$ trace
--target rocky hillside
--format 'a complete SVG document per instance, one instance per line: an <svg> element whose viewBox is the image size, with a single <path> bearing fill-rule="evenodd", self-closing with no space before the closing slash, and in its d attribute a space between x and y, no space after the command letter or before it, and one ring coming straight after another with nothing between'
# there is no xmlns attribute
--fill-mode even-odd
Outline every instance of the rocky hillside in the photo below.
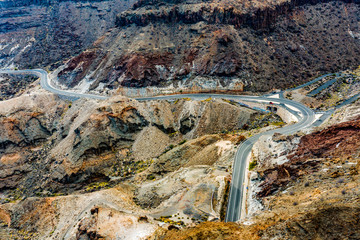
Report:
<svg viewBox="0 0 360 240"><path fill-rule="evenodd" d="M33 76L12 75L4 74L0 74L0 101L6 100L20 95L24 93L28 87L32 84L36 84L37 77Z"/></svg>
<svg viewBox="0 0 360 240"><path fill-rule="evenodd" d="M253 110L223 102L210 100L197 102L190 101L186 99L174 102L161 101L139 102L125 98L117 97L105 102L98 102L94 100L83 100L72 103L68 103L50 94L26 95L1 102L0 118L3 123L0 128L1 178L1 184L0 189L5 190L20 188L29 196L47 191L51 194L61 191L70 192L93 181L109 180L111 176L127 176L122 170L132 164L138 165L140 161L148 161L165 153L181 141L195 138L208 134L219 133L251 126L259 114ZM158 174L173 172L181 165L191 161L192 152L186 153L184 157L177 152L172 154L168 153L159 158L160 163L154 163L152 172ZM162 164L169 159L173 159L175 165L170 167ZM114 164L121 170L113 172L112 168ZM257 123L270 121L267 116ZM185 144L185 148L179 152L188 151ZM147 164L141 163L145 168ZM159 170L164 168L168 170Z"/></svg>
<svg viewBox="0 0 360 240"><path fill-rule="evenodd" d="M180 88L191 91L195 86L205 89L215 89L220 86L234 89L231 84L243 85L245 90L264 91L296 85L324 72L332 72L360 65L359 53L360 49L359 2L331 1L213 1L205 3L201 1L138 1L132 9L119 14L116 20L117 27L105 35L90 48L70 60L58 70L59 83L71 88L86 82L89 86L87 90L97 89L101 91L105 89L115 89L123 87L134 87L139 88L151 86L164 87L172 87L172 91L176 91Z"/></svg>
<svg viewBox="0 0 360 240"><path fill-rule="evenodd" d="M115 18L117 14L131 7L134 1L130 0L86 1L38 1L31 0L27 1L0 1L0 67L16 66L20 68L39 67L44 67L75 55L91 45L97 38L106 33L108 29L115 26Z"/></svg>
<svg viewBox="0 0 360 240"><path fill-rule="evenodd" d="M356 239L360 238L359 198L360 190L359 186L360 180L359 135L359 114L352 120L333 125L307 135L297 134L293 136L275 135L269 138L261 138L257 144L253 153L256 165L250 176L251 181L247 207L248 219L243 220L240 224L228 223L213 223L209 222L179 231L175 230L168 231L158 237L161 239ZM347 111L351 110L360 103L356 103ZM346 120L346 115L342 115Z"/></svg>
<svg viewBox="0 0 360 240"><path fill-rule="evenodd" d="M0 200L0 219L3 224L0 228L0 237L7 239L54 239L86 236L111 237L131 232L133 239L137 236L148 236L161 229L158 225L172 226L185 226L212 219L220 219L225 205L224 195L231 172L231 167L237 144L246 139L242 134L251 134L242 128L249 129L280 120L273 115L259 113L231 102L208 99L201 101L193 101L187 98L171 101L152 101L140 102L120 96L104 101L82 99L71 103L43 90L35 90L31 93L0 102ZM132 222L123 228L118 227L119 222ZM103 221L110 215L112 223Z"/></svg>

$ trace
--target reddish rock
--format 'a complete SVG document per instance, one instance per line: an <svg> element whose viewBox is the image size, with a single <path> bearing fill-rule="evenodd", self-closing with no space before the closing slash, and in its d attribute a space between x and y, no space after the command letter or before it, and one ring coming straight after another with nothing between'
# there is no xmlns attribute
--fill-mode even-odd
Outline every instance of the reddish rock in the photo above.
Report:
<svg viewBox="0 0 360 240"><path fill-rule="evenodd" d="M144 87L152 85L157 85L160 81L168 78L170 74L169 65L173 59L172 53L136 53L134 54L127 54L120 57L114 64L113 69L109 72L109 76L111 80L117 80L120 76L124 75L124 79L119 83L123 86L136 87ZM161 73L156 66L161 66Z"/></svg>
<svg viewBox="0 0 360 240"><path fill-rule="evenodd" d="M259 197L264 197L272 193L289 182L292 178L296 178L302 175L311 173L317 170L317 168L320 162L319 158L339 158L346 159L358 154L358 150L360 146L360 118L352 121L342 123L330 127L324 130L313 133L302 137L297 149L287 157L291 160L286 163L264 171L262 174L263 182L261 185L262 189L258 194ZM330 175L335 178L344 174L337 171Z"/></svg>
<svg viewBox="0 0 360 240"><path fill-rule="evenodd" d="M290 156L292 160L302 160L312 158L339 157L345 158L357 153L356 149L359 149L360 145L360 119L346 122L336 125L330 127L324 130L307 135L301 138L301 141L296 151Z"/></svg>
<svg viewBox="0 0 360 240"><path fill-rule="evenodd" d="M97 50L93 49L94 50L85 51L70 60L66 68L59 72L58 76L60 81L64 83L68 83L70 87L73 87L77 85L81 79L85 77L87 73L86 69L87 70L99 54ZM79 72L74 78L73 74ZM68 79L70 78L71 80Z"/></svg>

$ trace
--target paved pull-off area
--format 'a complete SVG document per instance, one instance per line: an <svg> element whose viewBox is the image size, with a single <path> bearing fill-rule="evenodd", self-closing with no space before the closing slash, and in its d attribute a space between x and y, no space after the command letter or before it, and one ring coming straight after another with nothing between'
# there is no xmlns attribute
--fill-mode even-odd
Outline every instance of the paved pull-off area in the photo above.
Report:
<svg viewBox="0 0 360 240"><path fill-rule="evenodd" d="M266 101L284 106L287 105L301 113L301 115L295 114L299 121L295 124L286 126L282 128L260 133L251 137L239 145L234 161L232 179L226 218L226 222L238 221L241 217L241 213L244 196L243 186L245 178L245 174L247 167L247 160L253 145L262 135L271 135L275 133L288 134L294 133L302 129L309 127L315 120L315 113L307 107L297 102L282 98L261 97L255 96L243 96L227 94L180 94L178 95L163 96L140 98L135 99L139 101L156 100L165 100L189 97L195 100L202 100L210 97L212 98L227 99L237 101L257 101L262 102ZM13 74L32 74L40 77L40 84L44 89L59 95L74 98L89 98L103 100L108 98L108 97L91 94L77 93L69 91L58 89L51 85L49 81L48 74L45 70L40 69L18 70L13 70L5 69L0 71L0 73Z"/></svg>

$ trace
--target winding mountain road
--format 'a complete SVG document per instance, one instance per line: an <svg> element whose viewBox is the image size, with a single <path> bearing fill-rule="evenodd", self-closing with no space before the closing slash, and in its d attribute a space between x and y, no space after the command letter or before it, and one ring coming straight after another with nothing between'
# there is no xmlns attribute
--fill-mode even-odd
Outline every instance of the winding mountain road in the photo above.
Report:
<svg viewBox="0 0 360 240"><path fill-rule="evenodd" d="M241 212L244 196L243 185L245 178L245 174L247 167L247 161L252 148L255 142L262 136L267 135L271 135L275 133L288 134L294 133L300 130L311 126L315 119L315 115L313 111L305 106L297 102L282 98L276 98L252 96L244 96L225 94L181 94L179 95L161 96L153 97L135 98L139 101L156 100L168 100L188 97L197 100L202 100L210 97L216 99L227 99L237 101L252 101L271 102L283 106L289 105L293 108L302 113L294 115L298 118L298 122L292 125L289 125L282 128L260 133L249 138L238 146L234 161L232 179L226 218L227 223L237 221L241 218ZM19 70L13 70L5 69L0 71L0 73L15 74L32 74L40 77L40 84L44 89L59 95L76 98L108 99L108 97L91 94L78 93L74 92L57 89L49 83L48 73L41 69Z"/></svg>
<svg viewBox="0 0 360 240"><path fill-rule="evenodd" d="M0 73L11 74L26 74L35 75L40 78L40 84L42 88L53 93L63 96L75 98L87 98L103 100L107 99L108 97L93 94L77 93L75 92L58 89L51 85L50 80L49 82L48 74L45 70L41 69L34 69L20 70L0 69Z"/></svg>

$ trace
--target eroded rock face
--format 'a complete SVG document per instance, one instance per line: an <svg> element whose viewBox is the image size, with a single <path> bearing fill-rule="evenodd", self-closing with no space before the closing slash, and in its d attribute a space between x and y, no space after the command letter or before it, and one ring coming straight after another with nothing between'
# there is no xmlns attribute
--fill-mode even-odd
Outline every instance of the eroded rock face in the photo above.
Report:
<svg viewBox="0 0 360 240"><path fill-rule="evenodd" d="M39 96L26 96L6 101L1 102L2 107L1 112L2 123L0 127L1 137L0 143L1 147L0 153L5 153L15 148L23 148L29 146L35 146L44 141L49 137L56 128L54 122L61 114L65 107L63 102L53 95L48 94L44 94ZM12 109L11 106L15 106Z"/></svg>
<svg viewBox="0 0 360 240"><path fill-rule="evenodd" d="M302 211L295 216L289 218L284 221L289 216L279 216L272 214L276 217L262 216L266 219L257 219L256 223L249 226L240 225L232 222L226 223L222 222L216 223L212 222L208 222L200 224L195 227L182 229L181 231L175 230L166 232L162 237L170 239L202 238L215 239L217 238L222 239L258 239L287 238L299 239L308 238L319 238L323 239L340 238L345 238L352 237L356 239L360 236L358 229L359 225L359 207L352 207L348 204L347 206L337 206L333 207L329 205L320 209L315 209L307 210L306 212ZM332 221L328 221L331 217Z"/></svg>
<svg viewBox="0 0 360 240"><path fill-rule="evenodd" d="M125 158L127 154L116 155L117 149L132 149L138 158L144 160L144 156L156 158L157 154L152 156L141 152L147 152L150 147L146 145L146 149L140 147L138 137L145 141L143 132L155 133L149 141L156 141L158 137L162 139L164 134L174 134L180 131L182 123L177 121L177 116L189 114L189 109L198 117L192 128L186 135L191 138L215 131L220 131L216 127L206 129L206 126L217 118L222 130L235 127L241 128L242 124L250 119L255 112L236 107L226 103L214 102L197 102L182 100L176 104L163 101L139 102L123 98L116 97L106 102L99 103L93 102L94 107L82 110L83 105L79 102L78 106L73 106L67 113L60 124L59 128L64 129L69 125L68 133L58 132L59 136L67 136L53 146L50 155L50 159L61 164L51 166L54 173L51 177L54 181L67 183L76 182L82 182L96 173L105 176L110 166L115 162ZM234 108L235 111L226 110L220 106ZM164 172L175 170L168 166ZM230 117L235 119L233 123L227 121ZM154 155L162 152L150 150ZM218 108L210 114L210 109ZM137 147L131 148L136 141ZM218 120L220 115L225 118ZM156 131L150 129L156 127ZM172 142L168 142L163 148ZM180 163L175 163L180 166Z"/></svg>
<svg viewBox="0 0 360 240"><path fill-rule="evenodd" d="M53 94L41 94L32 96L26 95L9 100L0 102L0 164L1 168L0 175L0 189L11 189L16 187L26 173L31 172L31 165L30 156L37 152L39 147L43 145L56 130L57 122L65 108L65 103Z"/></svg>
<svg viewBox="0 0 360 240"><path fill-rule="evenodd" d="M141 88L151 86L161 87L178 86L188 90L208 89L217 90L220 85L225 89L235 83L242 84L245 90L267 91L273 88L284 88L303 82L316 75L326 72L334 72L345 68L359 65L359 25L359 8L358 1L348 4L341 1L326 2L308 1L251 2L245 1L196 2L178 1L174 2L164 1L140 1L133 9L117 15L117 29L114 29L87 51L96 51L97 55L91 65L87 67L86 61L78 61L76 70L72 71L75 58L64 65L64 69L59 76L60 82L72 87L85 79L91 82L90 90L96 89L100 91L125 87Z"/></svg>
<svg viewBox="0 0 360 240"><path fill-rule="evenodd" d="M152 158L162 155L170 145L177 144L183 137L190 139L208 134L241 128L258 114L252 110L230 104L221 100L194 101L183 99L171 102L165 101L152 101L140 102L120 96L111 98L106 101L89 100L83 99L72 103L63 101L51 94L35 95L30 96L26 95L3 102L2 124L0 128L1 152L1 166L4 167L0 173L0 189L17 189L31 196L35 194L42 195L48 195L60 191L66 193L79 189L93 181L108 181L114 165L120 166L116 176L133 176L135 172L129 171L137 161L148 161ZM199 145L188 152L182 148L177 156L175 151L164 155L153 167L153 172L160 175L177 170L180 166L195 165L202 153L201 148L205 145L212 144L205 139L205 143ZM207 150L206 159L216 161L217 149L214 145L213 151ZM189 156L197 151L194 158ZM216 137L212 142L220 140ZM166 164L161 166L163 160ZM168 162L168 157L173 160ZM132 166L125 167L128 163ZM189 117L190 122L186 122Z"/></svg>
<svg viewBox="0 0 360 240"><path fill-rule="evenodd" d="M259 185L251 184L250 191L259 192L259 199L263 204L263 209L255 214L248 215L247 220L251 219L251 224L244 222L234 226L233 223L203 223L193 227L168 231L162 237L171 239L180 238L197 238L262 239L302 239L307 238L314 239L359 238L360 234L359 227L359 209L358 205L360 176L359 172L360 166L357 142L358 130L358 119L341 123L307 135L299 134L288 136L277 134L271 137L267 143L269 152L274 154L265 153L265 157L254 151L254 158L259 162L251 176L251 181L263 182L260 190ZM273 143L288 145L288 149L294 148L291 154L283 153L289 158L289 162L275 165L274 163L280 155L274 156L279 148ZM248 200L247 213L251 214L251 208L255 207L249 196ZM267 156L269 162L273 161L274 166L263 166ZM266 149L265 145L257 143L258 151ZM300 137L301 141L293 141ZM358 105L354 104L351 108Z"/></svg>

